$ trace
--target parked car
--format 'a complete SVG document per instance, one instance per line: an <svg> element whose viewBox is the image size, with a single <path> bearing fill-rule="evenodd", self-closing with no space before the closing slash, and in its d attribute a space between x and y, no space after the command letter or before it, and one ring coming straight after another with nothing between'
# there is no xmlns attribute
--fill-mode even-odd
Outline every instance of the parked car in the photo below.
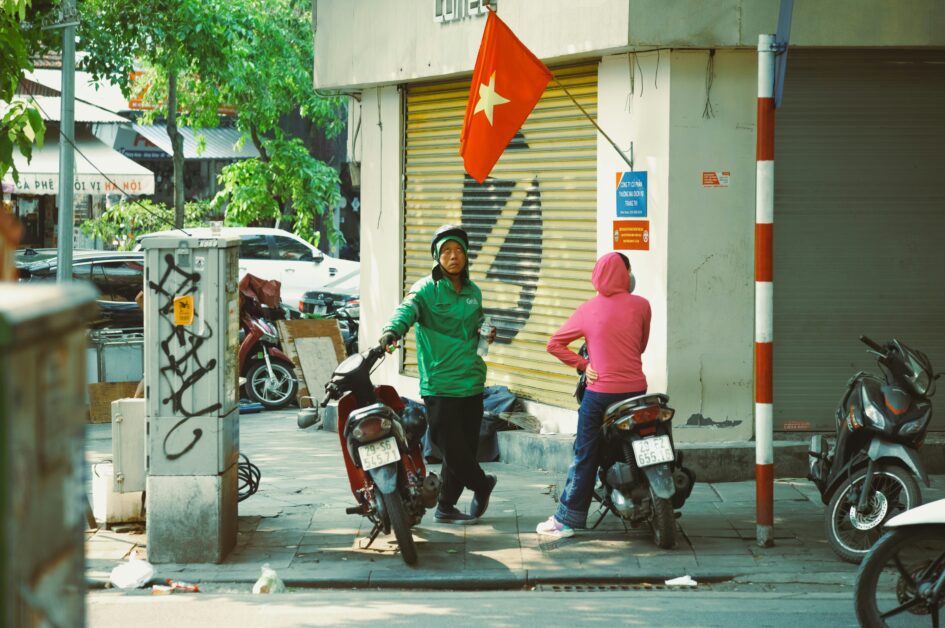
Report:
<svg viewBox="0 0 945 628"><path fill-rule="evenodd" d="M346 305L359 302L359 298L357 294L340 293L317 290L305 292L298 304L299 311L304 314L324 315L329 314Z"/></svg>
<svg viewBox="0 0 945 628"><path fill-rule="evenodd" d="M241 239L239 262L240 279L248 273L263 279L280 280L283 305L298 312L305 293L311 291L321 291L334 294L360 294L360 263L331 257L296 235L280 229L253 227L235 227L221 229L222 235L238 235ZM151 237L180 235L180 231L164 231L140 236L136 250L140 249L142 239ZM207 228L187 228L186 232L196 237L212 237L211 230Z"/></svg>
<svg viewBox="0 0 945 628"><path fill-rule="evenodd" d="M80 250L73 253L73 279L92 282L100 293L98 301L101 316L91 326L98 327L127 329L132 328L143 328L143 313L134 299L143 288L144 276L144 261L142 253L87 250ZM22 261L17 264L21 282L55 282L59 259L54 256L37 255L37 261Z"/></svg>

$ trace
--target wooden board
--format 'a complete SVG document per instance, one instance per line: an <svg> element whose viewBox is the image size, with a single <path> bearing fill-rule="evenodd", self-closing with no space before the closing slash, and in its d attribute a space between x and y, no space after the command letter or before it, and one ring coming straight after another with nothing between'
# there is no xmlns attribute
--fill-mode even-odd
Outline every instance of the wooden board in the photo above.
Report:
<svg viewBox="0 0 945 628"><path fill-rule="evenodd" d="M305 379L306 387L314 397L319 398L324 394L325 385L330 379L338 363L330 337L304 337L295 339L295 345Z"/></svg>
<svg viewBox="0 0 945 628"><path fill-rule="evenodd" d="M329 337L333 345L338 363L346 357L343 340L337 322L332 319L301 319L299 320L281 320L277 323L283 350L293 363L295 376L299 383L297 398L301 408L313 407L321 397L323 393L323 389L312 390L307 386L301 362L295 344L295 338ZM316 396L314 401L308 397Z"/></svg>
<svg viewBox="0 0 945 628"><path fill-rule="evenodd" d="M88 385L90 405L89 410L89 423L111 423L111 405L114 400L133 397L138 385L137 381L125 382L95 383Z"/></svg>

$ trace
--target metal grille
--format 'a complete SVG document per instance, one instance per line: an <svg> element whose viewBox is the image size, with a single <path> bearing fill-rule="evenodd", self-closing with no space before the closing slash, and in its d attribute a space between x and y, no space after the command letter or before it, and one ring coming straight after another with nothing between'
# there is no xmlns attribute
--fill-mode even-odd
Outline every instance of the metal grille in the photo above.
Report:
<svg viewBox="0 0 945 628"><path fill-rule="evenodd" d="M941 181L940 155L945 139L945 52L892 50L820 51L793 51L783 107L777 113L774 263L774 394L775 424L778 429L833 429L835 409L847 381L857 370L879 371L857 336L863 333L881 342L895 337L926 353L937 370L945 363L945 296L939 275L945 267L945 250L940 241L945 229L945 193ZM945 429L945 422L939 415L932 420L932 429Z"/></svg>
<svg viewBox="0 0 945 628"><path fill-rule="evenodd" d="M594 295L589 279L596 257L596 130L560 88L552 82L483 185L466 175L459 153L459 138L470 86L468 80L412 86L406 90L406 115L404 204L405 212L404 291L431 271L430 237L444 223L462 223L471 238L469 254L471 277L483 291L485 309L498 329L498 337L487 358L490 384L504 384L521 396L558 405L571 404L576 375L545 352L546 341L580 303ZM552 69L557 77L592 117L597 113L597 67L596 63ZM417 375L413 334L408 336L404 367L406 374Z"/></svg>

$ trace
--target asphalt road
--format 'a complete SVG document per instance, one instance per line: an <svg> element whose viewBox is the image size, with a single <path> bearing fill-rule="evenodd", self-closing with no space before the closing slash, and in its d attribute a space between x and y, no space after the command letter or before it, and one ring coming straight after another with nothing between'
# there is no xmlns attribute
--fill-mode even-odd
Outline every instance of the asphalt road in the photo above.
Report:
<svg viewBox="0 0 945 628"><path fill-rule="evenodd" d="M322 590L269 595L198 593L156 597L144 592L130 594L113 591L92 592L87 598L90 628L134 627L141 628L176 627L277 628L336 625L423 626L596 626L605 625L636 626L791 627L815 625L819 628L856 626L850 592L812 593L808 591L750 593L705 591L650 591L566 592L544 591L434 592L381 590L348 591Z"/></svg>

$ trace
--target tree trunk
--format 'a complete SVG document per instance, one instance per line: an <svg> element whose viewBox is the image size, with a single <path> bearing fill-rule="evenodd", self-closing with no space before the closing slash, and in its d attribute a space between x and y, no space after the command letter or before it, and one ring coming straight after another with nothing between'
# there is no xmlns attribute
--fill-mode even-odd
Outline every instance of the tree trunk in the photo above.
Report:
<svg viewBox="0 0 945 628"><path fill-rule="evenodd" d="M250 133L251 139L260 156L261 161L268 164L271 160L269 155L255 125L250 125ZM282 219L287 218L288 204L282 197L274 193L269 185L267 184L270 193L279 205L280 212L275 221L275 228L280 228Z"/></svg>
<svg viewBox="0 0 945 628"><path fill-rule="evenodd" d="M177 126L177 76L176 69L170 68L168 79L168 97L167 132L172 145L174 201L174 225L177 229L184 227L184 160L183 137Z"/></svg>

